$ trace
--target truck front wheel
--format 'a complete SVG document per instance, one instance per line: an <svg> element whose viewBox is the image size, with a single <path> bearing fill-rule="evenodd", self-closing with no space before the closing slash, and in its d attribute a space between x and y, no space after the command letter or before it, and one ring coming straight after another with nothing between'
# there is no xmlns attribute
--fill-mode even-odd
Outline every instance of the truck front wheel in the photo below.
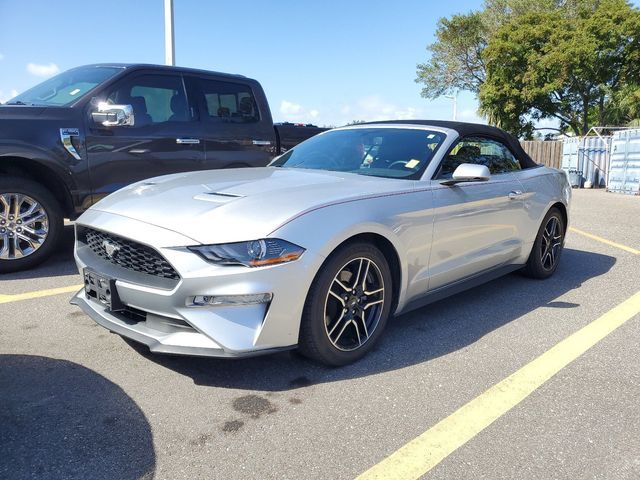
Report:
<svg viewBox="0 0 640 480"><path fill-rule="evenodd" d="M59 204L53 195L41 185L31 180L21 177L9 176L0 179L0 273L6 273L31 268L44 260L52 254L59 242L63 228L63 215Z"/></svg>

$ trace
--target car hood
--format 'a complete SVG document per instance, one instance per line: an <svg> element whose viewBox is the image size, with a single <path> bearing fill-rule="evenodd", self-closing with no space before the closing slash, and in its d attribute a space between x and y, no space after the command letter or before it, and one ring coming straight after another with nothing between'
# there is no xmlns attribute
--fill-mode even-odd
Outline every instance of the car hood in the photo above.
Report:
<svg viewBox="0 0 640 480"><path fill-rule="evenodd" d="M90 209L127 217L168 229L189 237L202 244L209 244L248 240L266 237L287 222L305 212L337 202L355 199L365 196L410 190L414 187L415 181L380 178L347 173L312 170L266 167L258 168L200 171L163 176L130 185L101 200Z"/></svg>

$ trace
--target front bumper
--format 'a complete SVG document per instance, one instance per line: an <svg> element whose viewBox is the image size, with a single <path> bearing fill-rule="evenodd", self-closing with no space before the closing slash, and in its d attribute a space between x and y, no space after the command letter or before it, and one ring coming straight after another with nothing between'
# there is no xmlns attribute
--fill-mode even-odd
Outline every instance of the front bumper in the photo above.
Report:
<svg viewBox="0 0 640 480"><path fill-rule="evenodd" d="M88 298L83 288L71 301L100 325L118 334L149 346L152 352L219 357L240 357L293 348L297 345L301 316L308 289L323 258L307 251L298 261L267 267L219 266L210 263L184 247L194 244L193 240L179 237L176 233L142 222L107 213L89 210L76 224L123 236L120 232L127 232L125 238L148 245L158 251L179 272L180 278L175 285L158 284L151 278L146 283L137 275L93 256L86 246L76 242L75 259L81 273L85 267L115 279L118 296L128 310L124 312L112 312L96 301ZM189 306L193 296L250 295L272 293L272 300L268 303L239 305ZM124 221L127 228L120 228Z"/></svg>

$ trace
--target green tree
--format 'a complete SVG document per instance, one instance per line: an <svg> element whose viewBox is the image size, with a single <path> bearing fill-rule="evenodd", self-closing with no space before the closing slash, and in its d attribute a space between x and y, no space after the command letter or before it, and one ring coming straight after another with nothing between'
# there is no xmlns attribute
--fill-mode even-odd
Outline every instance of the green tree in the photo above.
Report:
<svg viewBox="0 0 640 480"><path fill-rule="evenodd" d="M480 100L480 112L492 123L521 136L532 136L534 121L545 118L558 118L562 129L569 129L578 134L584 134L593 125L619 125L640 117L640 11L624 0L543 0L534 2L519 0L486 0L483 10L440 20L436 34L436 42L428 47L431 54L429 61L418 66L416 81L424 85L422 96L433 99L456 89L474 92Z"/></svg>
<svg viewBox="0 0 640 480"><path fill-rule="evenodd" d="M616 123L636 109L637 104L629 94L635 92L640 84L640 12L623 0L603 0L599 2L581 2L575 10L560 16L550 12L526 14L501 26L495 33L483 54L486 65L486 80L481 87L479 97L483 110L490 112L498 122L520 132L531 128L531 119L557 118L563 127L569 128L577 135L585 135L591 126Z"/></svg>
<svg viewBox="0 0 640 480"><path fill-rule="evenodd" d="M430 53L430 58L428 62L417 66L417 75L416 82L424 84L421 95L426 98L436 98L443 95L452 93L456 90L465 90L477 93L485 78L485 67L482 57L482 53L486 47L489 34L487 27L480 12L472 12L465 15L456 15L449 19L440 19L436 33L437 41L427 48Z"/></svg>
<svg viewBox="0 0 640 480"><path fill-rule="evenodd" d="M505 23L521 15L534 11L556 11L565 0L538 0L534 2L527 0L486 0L482 10L440 19L436 32L436 41L427 47L429 54L429 61L417 65L417 77L415 81L424 85L421 93L423 97L432 99L461 90L469 91L477 94L486 77L485 63L483 59L483 53L493 33Z"/></svg>

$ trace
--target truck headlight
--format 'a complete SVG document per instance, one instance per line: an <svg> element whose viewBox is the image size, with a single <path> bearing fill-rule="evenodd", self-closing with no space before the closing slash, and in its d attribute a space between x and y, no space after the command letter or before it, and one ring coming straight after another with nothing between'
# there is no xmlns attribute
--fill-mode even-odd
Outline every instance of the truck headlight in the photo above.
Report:
<svg viewBox="0 0 640 480"><path fill-rule="evenodd" d="M296 260L304 253L305 249L299 246L281 239L272 239L270 238L244 242L187 247L191 250L197 253L207 260L213 263L225 265L241 265L252 267L271 265L289 262Z"/></svg>

